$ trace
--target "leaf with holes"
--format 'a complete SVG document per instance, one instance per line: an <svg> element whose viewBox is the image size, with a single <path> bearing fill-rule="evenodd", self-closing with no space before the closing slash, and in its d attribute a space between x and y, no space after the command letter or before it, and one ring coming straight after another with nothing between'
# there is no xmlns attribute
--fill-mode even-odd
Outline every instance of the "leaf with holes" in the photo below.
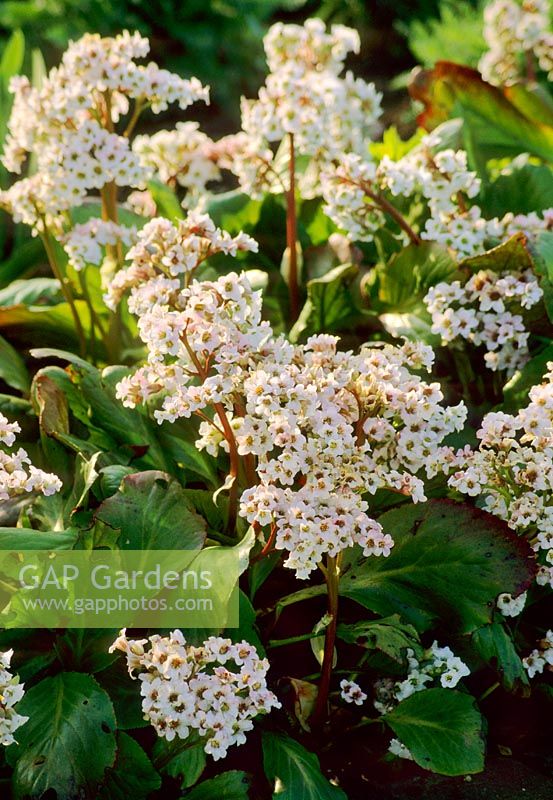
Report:
<svg viewBox="0 0 553 800"><path fill-rule="evenodd" d="M109 697L91 676L81 673L65 672L43 680L28 690L18 707L18 712L30 719L18 730L17 743L9 751L9 762L15 764L13 781L14 799L19 800L25 798L40 798L51 790L59 800L70 800L82 796L96 796L96 789L106 769L114 764L116 751L114 710Z"/></svg>

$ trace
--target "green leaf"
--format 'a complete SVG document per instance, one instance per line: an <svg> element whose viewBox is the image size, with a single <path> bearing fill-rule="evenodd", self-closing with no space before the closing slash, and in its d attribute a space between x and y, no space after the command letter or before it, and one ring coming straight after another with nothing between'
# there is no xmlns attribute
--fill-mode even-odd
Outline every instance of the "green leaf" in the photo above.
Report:
<svg viewBox="0 0 553 800"><path fill-rule="evenodd" d="M494 622L475 631L471 638L471 643L482 659L496 670L504 687L508 690L512 690L517 682L528 686L528 678L520 657L517 652L510 633L502 623Z"/></svg>
<svg viewBox="0 0 553 800"><path fill-rule="evenodd" d="M358 314L350 287L350 283L357 274L358 270L356 265L347 264L335 267L322 277L310 280L307 284L307 299L298 319L290 332L290 341L295 342L317 333L338 331L344 327Z"/></svg>
<svg viewBox="0 0 553 800"><path fill-rule="evenodd" d="M32 346L38 341L42 341L45 345L71 347L78 349L79 343L71 311L69 305L65 302L49 307L34 305L26 306L22 304L4 307L0 307L0 329L7 329L10 333L10 338L16 338L24 344ZM87 335L90 327L90 316L88 307L85 302L80 300L75 302L76 309L84 330Z"/></svg>
<svg viewBox="0 0 553 800"><path fill-rule="evenodd" d="M361 621L350 625L340 624L337 630L337 636L345 642L357 644L368 650L378 649L394 660L400 663L405 662L406 649L412 649L416 655L422 653L422 648L417 630L410 624L403 623L397 614L392 616L373 621Z"/></svg>
<svg viewBox="0 0 553 800"><path fill-rule="evenodd" d="M218 775L214 778L204 781L185 795L186 800L222 800L249 800L249 794L248 790L250 783L246 773L242 771L233 770Z"/></svg>
<svg viewBox="0 0 553 800"><path fill-rule="evenodd" d="M459 268L475 273L481 270L490 270L494 272L532 270L534 266L534 261L527 245L527 238L524 233L519 232L497 246L481 254L463 259L459 264Z"/></svg>
<svg viewBox="0 0 553 800"><path fill-rule="evenodd" d="M206 766L206 755L204 749L204 744L201 740L190 747L189 742L183 743L181 739L170 742L162 738L158 738L153 746L154 760L160 770L171 777L180 780L181 789L192 787L198 781Z"/></svg>
<svg viewBox="0 0 553 800"><path fill-rule="evenodd" d="M147 471L126 476L116 494L104 500L96 512L95 518L114 528L120 529L119 545L121 549L138 550L165 550L180 549L193 550L202 548L206 535L205 521L191 509L187 501L185 491L179 483L163 472L157 471Z"/></svg>
<svg viewBox="0 0 553 800"><path fill-rule="evenodd" d="M30 385L29 375L23 359L18 353L4 338L0 336L0 379L4 381L7 385L24 393L28 392Z"/></svg>
<svg viewBox="0 0 553 800"><path fill-rule="evenodd" d="M142 711L139 681L130 680L126 666L122 659L117 659L107 667L97 674L96 678L98 682L111 698L114 707L117 723L117 729L122 730L131 730L149 726L149 722L145 720Z"/></svg>
<svg viewBox="0 0 553 800"><path fill-rule="evenodd" d="M253 200L247 195L237 190L215 195L208 203L207 212L218 226L234 235L241 230L250 229L258 223L260 217L262 201L258 200Z"/></svg>
<svg viewBox="0 0 553 800"><path fill-rule="evenodd" d="M433 688L417 692L401 702L383 718L399 739L411 752L416 763L425 769L445 775L453 776L478 773L483 769L485 745L483 731L483 720L471 696L451 689Z"/></svg>
<svg viewBox="0 0 553 800"><path fill-rule="evenodd" d="M502 520L469 505L446 500L432 500L422 504L405 505L385 513L378 519L385 531L393 536L395 543L389 558L360 558L344 575L340 582L340 593L377 613L384 614L398 613L420 630L428 626L432 618L446 620L450 629L468 633L491 621L496 599L502 591L518 595L530 585L534 572L531 548L526 541L516 536Z"/></svg>
<svg viewBox="0 0 553 800"><path fill-rule="evenodd" d="M331 784L321 771L319 761L316 755L307 750L297 741L285 734L270 732L263 732L263 760L265 773L273 788L273 799L278 800L347 800L345 793L339 788Z"/></svg>
<svg viewBox="0 0 553 800"><path fill-rule="evenodd" d="M413 98L423 103L425 107L417 122L428 131L447 119L460 116L464 121L463 135L469 139L467 143L472 162L504 157L512 157L526 151L549 162L553 161L553 127L544 123L541 119L529 118L511 103L500 89L485 82L477 71L448 61L440 61L430 70L421 70L417 72L409 88Z"/></svg>
<svg viewBox="0 0 553 800"><path fill-rule="evenodd" d="M382 142L369 142L369 151L379 162L385 155L396 162L409 153L414 147L418 145L423 137L425 132L420 128L407 140L402 139L396 126L392 125L384 131Z"/></svg>
<svg viewBox="0 0 553 800"><path fill-rule="evenodd" d="M131 797L135 800L144 800L161 787L161 778L141 746L130 736L122 732L117 733L117 756L114 766L108 769L101 789L97 796L99 800L126 800Z"/></svg>
<svg viewBox="0 0 553 800"><path fill-rule="evenodd" d="M18 706L18 712L30 718L18 732L18 744L10 747L10 762L15 764L13 784L15 798L40 798L50 792L60 800L72 800L81 795L96 796L95 791L107 768L113 765L116 756L115 727L115 715L109 697L91 676L82 673L66 672L45 679L29 689Z"/></svg>
<svg viewBox="0 0 553 800"><path fill-rule="evenodd" d="M28 305L54 305L64 300L58 280L50 278L31 278L24 280L16 280L0 291L0 306L6 306L23 304Z"/></svg>
<svg viewBox="0 0 553 800"><path fill-rule="evenodd" d="M543 377L547 370L547 363L553 361L553 343L544 346L546 347L526 363L523 368L515 373L504 387L503 391L504 399L504 403L502 409L511 412L519 409L528 403L530 389L534 386L542 382Z"/></svg>
<svg viewBox="0 0 553 800"><path fill-rule="evenodd" d="M508 173L500 175L496 180L486 186L478 198L478 203L486 218L502 217L509 212L516 214L527 214L533 212L538 212L553 207L553 172L547 165L540 165L526 164L521 167L512 170Z"/></svg>
<svg viewBox="0 0 553 800"><path fill-rule="evenodd" d="M3 48L3 52L0 62L0 77L6 86L12 77L20 73L23 63L25 47L25 41L24 36L21 30L15 30Z"/></svg>
<svg viewBox="0 0 553 800"><path fill-rule="evenodd" d="M457 265L447 250L434 243L426 242L419 245L409 244L396 254L385 264L381 264L371 273L367 288L371 301L371 306L379 313L391 312L395 314L412 313L418 314L422 319L427 313L422 300L432 286L442 281L450 281L456 273Z"/></svg>
<svg viewBox="0 0 553 800"><path fill-rule="evenodd" d="M37 269L40 264L44 263L45 259L44 249L41 241L37 237L24 241L12 251L8 259L0 263L0 286L9 286L10 282L23 277L29 273ZM0 121L0 136L2 132L2 125Z"/></svg>
<svg viewBox="0 0 553 800"><path fill-rule="evenodd" d="M72 550L78 538L78 530L69 529L64 531L39 531L32 529L2 527L0 530L0 550Z"/></svg>
<svg viewBox="0 0 553 800"><path fill-rule="evenodd" d="M184 211L174 191L168 186L158 181L149 181L148 188L152 196L157 208L157 214L173 220L177 220L184 219L185 215Z"/></svg>
<svg viewBox="0 0 553 800"><path fill-rule="evenodd" d="M398 23L398 28L405 33L408 46L418 62L430 68L438 61L448 57L454 52L457 63L477 67L480 58L487 48L483 35L482 17L474 8L472 3L466 4L439 2L439 18L432 17L427 18L417 15L408 26Z"/></svg>

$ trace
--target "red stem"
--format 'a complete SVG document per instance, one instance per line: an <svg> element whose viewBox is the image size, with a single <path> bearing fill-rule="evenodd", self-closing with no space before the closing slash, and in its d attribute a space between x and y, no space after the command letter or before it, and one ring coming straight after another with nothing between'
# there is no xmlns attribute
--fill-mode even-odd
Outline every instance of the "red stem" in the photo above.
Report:
<svg viewBox="0 0 553 800"><path fill-rule="evenodd" d="M338 557L329 557L327 559L327 566L325 574L328 597L328 610L330 621L326 629L323 662L321 672L321 676L315 708L311 719L312 727L320 727L327 717L328 711L328 698L332 674L337 624L337 620L339 596L338 592L339 584L339 568Z"/></svg>

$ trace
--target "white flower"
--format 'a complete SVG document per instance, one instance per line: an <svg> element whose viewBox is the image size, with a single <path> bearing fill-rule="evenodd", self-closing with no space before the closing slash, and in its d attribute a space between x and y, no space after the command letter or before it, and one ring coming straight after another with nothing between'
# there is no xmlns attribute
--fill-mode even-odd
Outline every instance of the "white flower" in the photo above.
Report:
<svg viewBox="0 0 553 800"><path fill-rule="evenodd" d="M393 738L390 742L388 748L389 752L398 757L409 760L413 760L413 756L406 746L401 743L397 738Z"/></svg>
<svg viewBox="0 0 553 800"><path fill-rule="evenodd" d="M146 640L127 640L124 629L109 651L120 650L126 654L129 672L138 671L144 716L154 727L158 735L170 741L176 738L185 740L194 732L203 738L205 752L217 760L225 757L230 746L243 744L246 740L245 733L253 728L253 720L258 716L280 706L276 696L266 688L266 675L269 665L267 659L260 659L255 647L244 641L237 643L218 637L209 637L199 646L188 645L182 633L177 630L167 637L153 636ZM143 647L149 642L150 649Z"/></svg>
<svg viewBox="0 0 553 800"><path fill-rule="evenodd" d="M19 677L12 674L9 669L13 650L0 652L0 744L7 747L15 742L14 732L26 722L28 718L17 713L16 705L22 698L24 694L24 685L19 682Z"/></svg>
<svg viewBox="0 0 553 800"><path fill-rule="evenodd" d="M527 592L523 592L517 598L508 593L500 594L497 600L497 607L504 616L515 617L521 614L525 605L527 597Z"/></svg>
<svg viewBox="0 0 553 800"><path fill-rule="evenodd" d="M61 489L62 483L56 475L42 471L32 465L26 451L22 448L10 453L0 449L0 502L27 492L40 492L46 496L56 493ZM0 442L10 447L14 444L16 434L21 430L18 422L10 423L0 411Z"/></svg>
<svg viewBox="0 0 553 800"><path fill-rule="evenodd" d="M353 681L343 679L340 683L341 696L344 701L348 703L353 703L357 705L362 705L367 698L366 693L362 691L358 684Z"/></svg>

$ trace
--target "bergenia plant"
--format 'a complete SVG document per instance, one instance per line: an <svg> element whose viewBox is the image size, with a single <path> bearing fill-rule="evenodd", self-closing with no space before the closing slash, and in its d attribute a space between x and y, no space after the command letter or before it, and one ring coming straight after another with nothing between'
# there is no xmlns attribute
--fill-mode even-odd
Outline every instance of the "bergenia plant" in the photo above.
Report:
<svg viewBox="0 0 553 800"><path fill-rule="evenodd" d="M53 278L44 278L47 263L0 283L0 541L0 680L0 775L20 798L210 797L359 799L391 782L409 797L430 770L448 779L480 773L485 793L486 754L548 764L540 720L551 697L553 556L553 128L548 81L553 71L547 3L499 0L484 11L481 72L446 61L414 74L409 87L420 116L386 128L387 95L349 69L367 56L358 31L314 18L299 24L276 22L263 38L268 74L256 98L241 100L241 130L212 139L192 117L196 102L208 103L208 88L145 61L150 43L138 33L88 34L72 44L42 81L12 77L13 103L2 160L17 179L0 193L0 205L42 240ZM176 564L203 565L225 612L194 625L185 612L156 624L128 604L116 626L107 602L81 625L92 592L81 592L71 559L113 559L123 583L125 558L138 558L134 581L160 553L171 562L173 581L195 573ZM57 566L66 568L55 623L49 594ZM32 557L46 551L47 582L29 579ZM154 128L142 115L169 111L175 115ZM21 592L36 588L41 602L28 610Z"/></svg>

